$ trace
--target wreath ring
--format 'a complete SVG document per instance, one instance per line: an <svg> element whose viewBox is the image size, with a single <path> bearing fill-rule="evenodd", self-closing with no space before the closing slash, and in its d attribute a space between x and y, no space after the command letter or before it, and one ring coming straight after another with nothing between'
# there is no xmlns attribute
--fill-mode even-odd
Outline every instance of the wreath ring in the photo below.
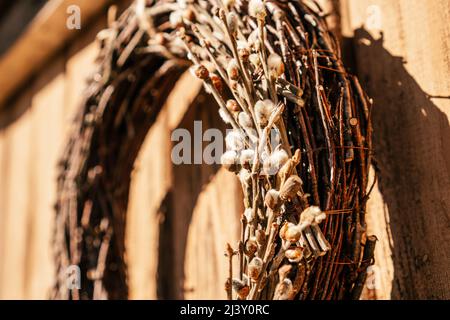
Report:
<svg viewBox="0 0 450 320"><path fill-rule="evenodd" d="M238 259L238 278L232 278L232 270L225 286L229 299L359 299L368 267L372 263L376 237L365 235L365 208L371 151L371 103L354 76L347 73L342 63L338 43L326 25L322 11L314 1L252 0L216 0L152 1L138 0L118 18L111 19L108 28L97 34L101 44L97 71L90 80L60 164L54 240L57 278L52 297L62 299L126 299L128 295L124 244L125 222L131 173L135 159L147 133L180 75L190 68L216 100L221 117L234 130L226 137L227 150L222 157L223 166L237 174L242 184L245 209L241 216L241 239L237 247L226 250L232 267L232 259ZM71 264L81 268L81 289L67 290L65 272ZM267 139L274 130L279 144L271 147Z"/></svg>

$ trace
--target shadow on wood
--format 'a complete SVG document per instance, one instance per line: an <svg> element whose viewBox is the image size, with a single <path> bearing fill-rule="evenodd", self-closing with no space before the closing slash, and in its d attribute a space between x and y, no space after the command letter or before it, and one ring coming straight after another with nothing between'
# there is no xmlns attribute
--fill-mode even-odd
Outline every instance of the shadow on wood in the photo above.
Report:
<svg viewBox="0 0 450 320"><path fill-rule="evenodd" d="M193 212L197 202L198 197L212 178L220 168L220 164L184 164L176 165L172 163L173 182L172 187L166 195L160 206L159 213L162 217L159 235L157 294L158 299L185 299L184 292L190 288L185 288L185 276L184 272L187 240ZM192 104L177 127L189 130L191 137L191 143L194 144L194 121L201 121L203 129L216 128L225 131L225 124L219 119L213 98L201 91ZM192 151L192 160L195 155ZM207 258L204 263L208 263Z"/></svg>
<svg viewBox="0 0 450 320"><path fill-rule="evenodd" d="M445 92L441 97L433 97L423 91L415 79L410 75L405 67L406 61L401 57L393 56L383 45L383 36L379 39L374 39L364 28L356 29L354 39L346 39L347 44L346 49L353 49L353 60L356 64L355 70L370 97L374 99L373 119L374 135L373 144L380 189L390 214L390 226L393 238L394 282L392 288L392 299L450 299L449 266L450 238L449 234L450 216L450 131L448 116L433 103L433 99L449 99Z"/></svg>

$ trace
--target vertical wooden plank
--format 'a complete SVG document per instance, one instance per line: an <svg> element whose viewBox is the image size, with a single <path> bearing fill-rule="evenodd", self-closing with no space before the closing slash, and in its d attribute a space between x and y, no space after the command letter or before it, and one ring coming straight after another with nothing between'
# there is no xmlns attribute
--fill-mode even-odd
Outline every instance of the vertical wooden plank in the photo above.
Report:
<svg viewBox="0 0 450 320"><path fill-rule="evenodd" d="M387 225L392 232L394 270L392 285L392 298L426 299L435 298L446 299L450 298L450 271L447 264L450 259L450 235L448 231L450 200L450 128L448 118L450 114L450 85L449 81L450 71L449 49L450 45L450 5L449 1L369 0L345 0L343 8L344 36L353 38L357 71L375 104L373 112L375 157L379 168L379 191L383 202L373 205L371 214L376 219L386 220L378 225ZM387 231L378 234L380 239L377 250L387 250L389 244ZM386 208L389 212L389 219L384 218Z"/></svg>
<svg viewBox="0 0 450 320"><path fill-rule="evenodd" d="M25 280L26 289L25 297L31 299L45 299L49 297L49 293L55 276L51 243L54 218L54 206L56 199L56 184L58 161L62 148L64 128L64 94L65 90L64 59L60 57L56 59L39 77L36 82L34 95L32 99L32 112L31 116L32 126L32 135L30 173L31 183L29 203L32 207L28 221L28 239Z"/></svg>
<svg viewBox="0 0 450 320"><path fill-rule="evenodd" d="M226 293L224 288L225 282L228 277L228 259L224 255L226 243L230 243L233 248L237 249L240 226L239 220L240 214L243 210L243 204L240 184L236 176L222 168L216 174L204 189L198 198L193 214L186 244L185 279L185 299L226 299ZM237 257L234 257L234 272L237 276Z"/></svg>
<svg viewBox="0 0 450 320"><path fill-rule="evenodd" d="M0 279L1 281L4 267L4 263L2 262L5 258L4 252L6 244L5 232L6 214L7 201L8 175L7 175L9 164L8 158L7 156L8 152L7 148L8 144L6 138L6 129L2 127L0 130ZM0 298L3 297L3 286L0 281Z"/></svg>
<svg viewBox="0 0 450 320"><path fill-rule="evenodd" d="M26 90L11 108L11 113L2 116L2 125L4 132L4 140L3 152L4 162L7 166L3 172L5 181L3 197L7 200L4 205L2 216L2 241L3 245L2 252L2 267L0 276L1 292L0 298L15 299L24 298L27 246L29 238L27 232L28 218L31 207L29 196L31 187L30 180L31 117L30 110L30 92Z"/></svg>
<svg viewBox="0 0 450 320"><path fill-rule="evenodd" d="M54 211L53 207L56 191L57 162L62 151L61 144L67 133L67 123L71 123L82 92L86 85L86 77L93 72L96 52L96 44L92 42L97 32L104 24L104 18L73 45L69 50L69 59L67 66L70 76L66 84L64 75L65 62L64 58L58 58L49 63L46 68L28 88L22 92L17 103L10 105L0 116L2 129L1 160L1 178L0 195L2 200L0 218L0 298L20 298L43 299L48 297L48 292L54 280L51 246L52 226Z"/></svg>
<svg viewBox="0 0 450 320"><path fill-rule="evenodd" d="M175 257L170 262L173 266L173 280L177 289L172 292L174 298L192 298L215 299L225 297L223 289L224 281L227 275L227 261L223 257L225 245L228 240L232 245L237 238L237 225L241 211L237 203L242 203L242 195L238 192L235 177L228 175L228 179L220 176L220 164L206 164L202 158L202 163L182 164L173 167L173 177L174 183L172 191L173 195L172 207L173 213L172 230L174 234L172 248ZM191 136L191 161L195 160L194 153L204 151L209 142L201 141L206 130L211 128L218 129L224 134L225 126L218 114L215 102L209 94L203 93L196 98L195 104L186 113L179 127L188 130ZM198 150L195 144L199 142L202 149ZM223 144L223 138L217 142Z"/></svg>
<svg viewBox="0 0 450 320"><path fill-rule="evenodd" d="M201 83L189 73L185 73L178 81L174 89L169 96L155 123L149 131L135 163L135 167L132 176L128 209L127 214L126 244L129 281L129 299L157 299L158 258L160 247L165 245L159 243L160 233L160 227L164 218L159 211L173 184L172 177L171 147L172 143L170 139L172 130L177 127L182 118L201 88Z"/></svg>
<svg viewBox="0 0 450 320"><path fill-rule="evenodd" d="M56 187L57 162L61 153L61 145L78 105L81 94L86 86L86 79L95 69L94 60L97 53L97 46L94 42L96 33L105 25L105 17L86 30L83 36L70 46L68 57L59 57L47 63L45 67L37 76L37 81L30 81L29 85L20 94L18 100L5 108L0 115L0 298L35 299L46 299L54 278L51 245ZM68 58L67 67L70 77L65 84L65 58Z"/></svg>
<svg viewBox="0 0 450 320"><path fill-rule="evenodd" d="M390 226L389 209L383 198L380 188L380 184L376 182L367 205L367 213L366 217L367 229L367 234L377 236L378 240L375 251L375 264L368 268L366 284L362 294L362 299L368 299L387 300L391 299L394 276L393 256L392 249L394 244L393 241ZM375 174L374 168L371 168L369 175L369 185L372 185Z"/></svg>
<svg viewBox="0 0 450 320"><path fill-rule="evenodd" d="M159 232L158 209L171 184L170 169L170 137L167 125L167 112L162 111L147 136L141 151L136 161L132 177L128 210L127 215L126 244L130 289L129 293L130 299L157 299L157 294L156 282Z"/></svg>

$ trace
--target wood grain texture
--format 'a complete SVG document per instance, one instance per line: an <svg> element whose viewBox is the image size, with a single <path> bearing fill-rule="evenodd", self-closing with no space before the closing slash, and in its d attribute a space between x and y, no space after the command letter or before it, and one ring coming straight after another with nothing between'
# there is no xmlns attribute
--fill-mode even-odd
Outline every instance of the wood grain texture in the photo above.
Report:
<svg viewBox="0 0 450 320"><path fill-rule="evenodd" d="M65 138L81 94L84 89L86 77L93 69L93 64L96 52L96 46L93 42L96 33L105 20L103 19L81 38L74 42L71 47L57 56L35 77L29 79L26 87L18 97L1 110L0 117L0 226L0 298L37 299L45 299L49 297L49 291L54 281L53 253L51 243L53 231L54 209L56 190L56 169L62 150L62 143Z"/></svg>
<svg viewBox="0 0 450 320"><path fill-rule="evenodd" d="M241 185L235 175L221 168L204 189L198 198L194 210L186 244L186 261L184 265L185 275L185 299L226 299L226 293L224 287L228 274L228 258L224 256L226 242L230 244L233 248L237 249L240 227L239 218L243 208ZM233 268L236 277L238 273L238 258L235 256Z"/></svg>
<svg viewBox="0 0 450 320"><path fill-rule="evenodd" d="M28 245L26 254L25 275L25 295L27 299L46 299L54 279L53 253L51 249L51 243L54 224L54 206L56 199L56 183L58 159L62 149L64 126L64 97L65 87L64 60L60 57L43 73L38 78L33 88L36 92L32 99L31 115L32 131L30 151L31 162L29 166L31 180L29 184L30 193L28 201L31 208L27 223Z"/></svg>
<svg viewBox="0 0 450 320"><path fill-rule="evenodd" d="M171 143L170 138L172 130L177 126L199 91L201 86L200 82L192 77L189 72L181 77L158 116L157 120L148 133L135 163L131 181L130 196L128 208L126 238L127 261L129 274L130 299L157 299L158 257L162 244L159 244L160 230L163 218L160 213L160 209L165 197L170 190L172 184Z"/></svg>
<svg viewBox="0 0 450 320"><path fill-rule="evenodd" d="M158 254L159 222L158 209L162 200L170 186L170 153L167 152L168 142L167 116L162 110L157 120L150 130L135 163L131 181L130 196L127 215L126 248L130 290L129 295L130 299L156 299L156 278L158 262L156 258Z"/></svg>
<svg viewBox="0 0 450 320"><path fill-rule="evenodd" d="M4 236L5 230L6 213L7 195L6 191L8 190L8 177L6 174L9 164L8 158L6 154L8 142L6 141L6 137L5 130L0 130L0 193L0 250L0 256L2 260L5 258L5 254L6 240ZM3 273L4 263L0 263L0 280ZM0 285L0 296L2 296L2 292L3 288Z"/></svg>
<svg viewBox="0 0 450 320"><path fill-rule="evenodd" d="M2 207L1 236L2 250L0 284L0 298L19 299L24 297L26 285L25 278L27 258L29 251L29 221L32 205L28 200L32 188L30 175L31 151L31 115L30 111L31 97L29 90L16 102L13 111L3 115L2 119L8 122L20 113L20 120L15 121L7 127L1 126L4 140L1 152L3 153L2 180L4 180L3 189L5 203Z"/></svg>
<svg viewBox="0 0 450 320"><path fill-rule="evenodd" d="M368 269L367 274L367 278L361 299L366 300L387 300L392 298L392 290L394 275L394 266L392 250L393 244L392 237L392 233L390 225L389 208L383 199L383 195L380 190L380 185L376 181L367 205L367 234L376 235L378 239L375 250L375 264ZM369 186L373 184L375 177L375 171L372 166L369 176L370 180Z"/></svg>
<svg viewBox="0 0 450 320"><path fill-rule="evenodd" d="M377 250L387 250L391 240L394 266L391 298L414 299L448 299L450 294L450 130L448 118L450 114L450 57L449 53L450 41L450 5L449 1L371 0L343 0L342 11L345 37L352 39L356 71L375 103L373 115L375 156L379 172L379 188L382 199L377 205L372 205L372 214L392 231L392 239L387 239L388 231L379 235L380 243ZM389 211L389 219L385 218L385 211Z"/></svg>

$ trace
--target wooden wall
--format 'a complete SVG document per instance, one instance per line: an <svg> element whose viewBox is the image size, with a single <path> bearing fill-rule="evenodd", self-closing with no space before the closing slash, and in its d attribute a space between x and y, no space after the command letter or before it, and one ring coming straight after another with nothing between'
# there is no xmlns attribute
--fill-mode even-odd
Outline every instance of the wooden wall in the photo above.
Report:
<svg viewBox="0 0 450 320"><path fill-rule="evenodd" d="M182 298L226 298L224 287L227 262L224 253L226 241L236 245L238 234L238 219L242 204L239 184L236 177L216 166L200 165L171 166L171 130L182 127L190 130L194 120L201 120L205 131L209 127L223 128L212 102L201 90L201 83L187 72L182 78L149 133L135 165L131 187L127 227L127 259L129 266L130 299ZM93 72L96 53L95 35L107 23L102 19L98 23L83 31L83 35L56 56L35 78L31 79L19 96L6 106L0 114L0 299L47 299L54 278L51 245L56 187L56 166L87 78Z"/></svg>
<svg viewBox="0 0 450 320"><path fill-rule="evenodd" d="M59 53L45 69L29 81L19 96L1 110L0 117L0 298L9 298L42 299L47 298L54 278L51 245L56 187L56 167L81 91L84 87L85 78L93 69L93 59L95 55L95 46L92 42L94 36L104 22L100 22L81 39L74 41L71 47Z"/></svg>
<svg viewBox="0 0 450 320"><path fill-rule="evenodd" d="M410 299L450 299L450 128L449 124L450 108L450 2L445 0L341 0L342 31L347 44L347 54L353 49L353 69L359 76L363 85L375 102L373 112L374 148L379 180L369 205L369 228L379 239L376 255L376 288L370 294L383 298Z"/></svg>

